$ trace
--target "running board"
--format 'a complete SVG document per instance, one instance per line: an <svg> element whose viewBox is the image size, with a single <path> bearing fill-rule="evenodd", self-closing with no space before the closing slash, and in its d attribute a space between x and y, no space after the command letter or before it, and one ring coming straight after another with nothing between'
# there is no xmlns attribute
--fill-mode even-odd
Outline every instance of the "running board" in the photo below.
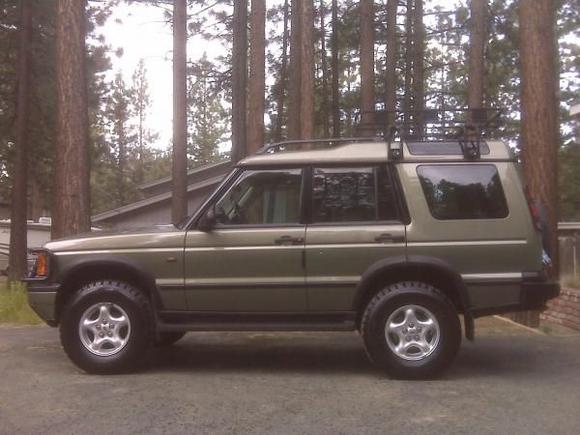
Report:
<svg viewBox="0 0 580 435"><path fill-rule="evenodd" d="M355 314L351 312L329 313L230 313L210 313L206 312L200 313L161 312L159 316L158 330L163 332L176 331L352 331L356 329Z"/></svg>

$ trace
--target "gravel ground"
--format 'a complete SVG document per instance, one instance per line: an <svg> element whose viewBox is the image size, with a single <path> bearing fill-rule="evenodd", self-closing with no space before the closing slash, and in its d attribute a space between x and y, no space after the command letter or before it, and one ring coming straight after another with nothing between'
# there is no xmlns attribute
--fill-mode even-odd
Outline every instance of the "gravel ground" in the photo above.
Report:
<svg viewBox="0 0 580 435"><path fill-rule="evenodd" d="M82 433L86 434L169 433L219 434L226 433L294 434L443 433L578 434L580 425L580 334L542 335L493 318L480 322L475 343L464 342L453 368L440 380L416 382L391 380L373 368L367 360L359 337L353 333L190 333L175 346L155 353L149 368L137 374L117 376L93 376L82 373L69 362L60 347L57 330L46 327L0 326L0 433Z"/></svg>

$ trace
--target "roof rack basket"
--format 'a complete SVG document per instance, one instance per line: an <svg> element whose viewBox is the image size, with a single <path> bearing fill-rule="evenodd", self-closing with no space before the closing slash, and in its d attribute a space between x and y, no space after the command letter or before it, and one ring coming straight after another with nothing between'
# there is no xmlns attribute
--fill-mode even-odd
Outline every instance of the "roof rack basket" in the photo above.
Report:
<svg viewBox="0 0 580 435"><path fill-rule="evenodd" d="M465 159L479 159L481 155L481 140L491 137L492 133L498 129L501 113L501 109L479 108L477 109L427 109L409 112L380 110L372 112L364 112L360 114L357 129L358 134L369 136L373 135L382 137L390 143L396 134L404 141L427 142L445 142L458 141Z"/></svg>

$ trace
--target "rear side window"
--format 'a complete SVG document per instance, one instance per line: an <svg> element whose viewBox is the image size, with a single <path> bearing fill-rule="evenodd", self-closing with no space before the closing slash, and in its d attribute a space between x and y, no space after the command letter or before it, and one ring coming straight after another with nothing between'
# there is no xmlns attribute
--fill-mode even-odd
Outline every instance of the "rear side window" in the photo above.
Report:
<svg viewBox="0 0 580 435"><path fill-rule="evenodd" d="M312 217L314 223L334 223L383 221L398 220L398 215L392 187L386 167L381 166L375 167L327 168L313 168Z"/></svg>
<svg viewBox="0 0 580 435"><path fill-rule="evenodd" d="M431 213L436 219L443 220L470 219L491 219L504 218L508 216L508 207L497 169L494 165L484 164L479 165L471 164L467 165L423 165L418 167L417 172Z"/></svg>

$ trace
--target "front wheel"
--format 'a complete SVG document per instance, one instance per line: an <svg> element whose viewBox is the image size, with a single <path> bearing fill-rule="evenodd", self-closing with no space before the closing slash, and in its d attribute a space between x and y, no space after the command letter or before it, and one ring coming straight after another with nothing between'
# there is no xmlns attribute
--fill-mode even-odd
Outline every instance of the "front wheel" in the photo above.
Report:
<svg viewBox="0 0 580 435"><path fill-rule="evenodd" d="M119 281L107 280L92 282L84 286L72 296L65 308L60 328L61 343L69 358L80 368L90 373L107 374L131 371L144 362L151 348L154 336L153 319L150 303L143 293L129 284Z"/></svg>
<svg viewBox="0 0 580 435"><path fill-rule="evenodd" d="M361 330L368 355L373 362L395 378L429 378L438 374L450 365L456 355L461 341L461 327L455 308L446 296L434 287L421 282L402 282L389 286L377 294L369 303L364 313L361 325Z"/></svg>

